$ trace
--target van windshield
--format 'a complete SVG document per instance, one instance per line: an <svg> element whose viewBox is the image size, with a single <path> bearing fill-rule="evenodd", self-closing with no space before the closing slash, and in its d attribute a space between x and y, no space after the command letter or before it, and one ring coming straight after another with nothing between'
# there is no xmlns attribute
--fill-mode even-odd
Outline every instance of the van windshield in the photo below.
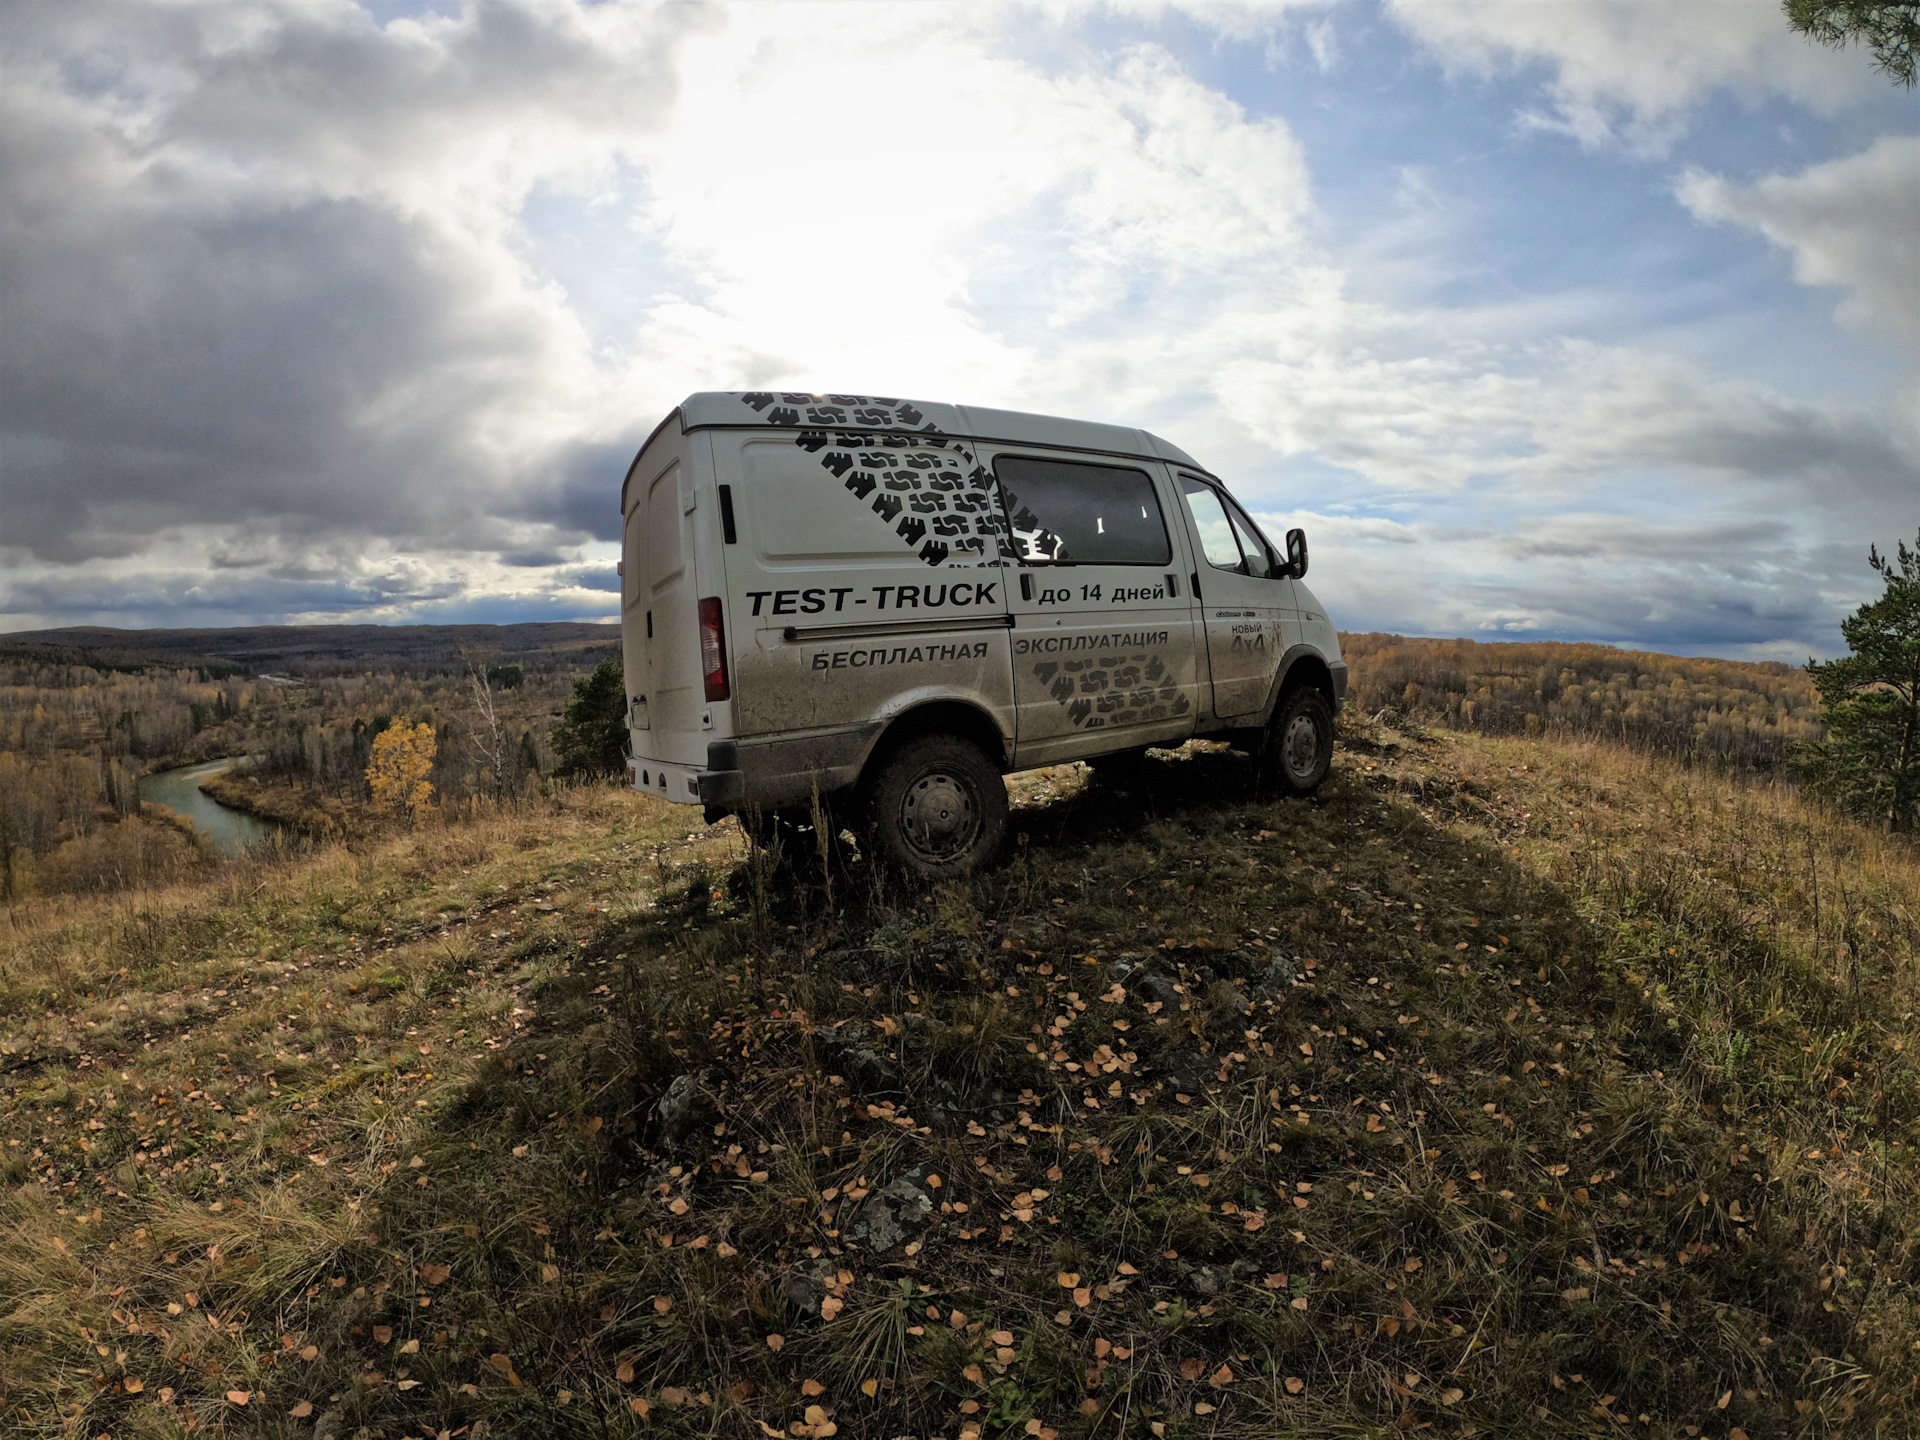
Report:
<svg viewBox="0 0 1920 1440"><path fill-rule="evenodd" d="M996 459L994 467L1011 525L1016 556L1025 563L1055 563L1165 565L1171 557L1170 540L1152 483L1145 473L1135 469L1005 454Z"/></svg>

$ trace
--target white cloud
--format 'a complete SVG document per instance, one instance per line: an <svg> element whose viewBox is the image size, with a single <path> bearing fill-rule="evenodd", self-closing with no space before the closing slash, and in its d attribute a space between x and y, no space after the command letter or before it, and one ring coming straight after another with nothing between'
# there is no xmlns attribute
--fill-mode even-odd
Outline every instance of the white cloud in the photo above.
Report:
<svg viewBox="0 0 1920 1440"><path fill-rule="evenodd" d="M1911 445L1870 412L1780 399L1646 348L1512 333L1510 317L1357 303L1323 238L1306 153L1288 125L1240 106L1142 35L1103 49L1090 37L1183 11L1223 40L1259 42L1296 7L1185 5L655 7L553 0L473 0L451 16L376 25L346 0L84 6L22 0L0 17L0 241L8 339L0 360L8 561L0 615L275 617L437 617L483 601L565 616L606 613L601 536L631 447L689 389L770 387L876 391L1068 413L1156 428L1231 476L1262 509L1315 511L1316 573L1357 614L1431 617L1421 628L1609 624L1583 560L1505 545L1563 509L1617 514L1632 486L1726 502L1795 504L1793 486L1830 486L1829 511L1852 515L1920 476ZM644 256L614 325L554 279L528 204L550 193L623 219L585 266ZM1442 5L1425 22L1463 54L1518 55L1520 41ZM1677 79L1624 100L1593 78L1567 91L1658 118L1695 93ZM1048 46L1022 52L1023 26L1054 25ZM1633 33L1679 45L1665 22Z"/></svg>
<svg viewBox="0 0 1920 1440"><path fill-rule="evenodd" d="M1776 93L1825 111L1859 95L1868 86L1867 67L1857 55L1836 54L1789 30L1777 0L1717 0L1713 5L1652 0L1386 0L1395 21L1453 68L1487 74L1538 64L1549 67L1552 114L1525 117L1594 145L1623 136L1641 147L1660 148L1670 141L1687 112L1714 91L1727 90L1750 99Z"/></svg>
<svg viewBox="0 0 1920 1440"><path fill-rule="evenodd" d="M1745 185L1693 170L1679 184L1679 197L1699 218L1745 225L1792 254L1795 278L1804 285L1843 287L1847 293L1838 311L1849 323L1884 326L1907 335L1920 335L1920 135L1881 137L1861 153L1817 165L1792 175L1773 175Z"/></svg>

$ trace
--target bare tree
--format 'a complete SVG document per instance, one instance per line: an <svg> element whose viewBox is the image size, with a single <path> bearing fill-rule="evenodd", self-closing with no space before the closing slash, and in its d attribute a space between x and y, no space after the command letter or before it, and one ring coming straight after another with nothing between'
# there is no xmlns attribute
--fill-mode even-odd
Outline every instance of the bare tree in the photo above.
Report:
<svg viewBox="0 0 1920 1440"><path fill-rule="evenodd" d="M491 666L485 657L463 652L471 698L467 716L467 739L469 748L480 774L483 790L497 802L516 788L514 765L516 743L509 734L497 706L490 675Z"/></svg>

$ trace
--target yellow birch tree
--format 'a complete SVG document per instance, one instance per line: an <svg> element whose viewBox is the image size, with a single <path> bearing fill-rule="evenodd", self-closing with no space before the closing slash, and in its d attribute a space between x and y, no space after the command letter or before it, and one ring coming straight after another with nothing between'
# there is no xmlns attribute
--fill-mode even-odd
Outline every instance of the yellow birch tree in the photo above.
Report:
<svg viewBox="0 0 1920 1440"><path fill-rule="evenodd" d="M365 775L375 806L394 812L403 812L411 819L419 809L431 803L434 789L428 779L438 745L432 725L421 723L410 727L398 722L374 737Z"/></svg>

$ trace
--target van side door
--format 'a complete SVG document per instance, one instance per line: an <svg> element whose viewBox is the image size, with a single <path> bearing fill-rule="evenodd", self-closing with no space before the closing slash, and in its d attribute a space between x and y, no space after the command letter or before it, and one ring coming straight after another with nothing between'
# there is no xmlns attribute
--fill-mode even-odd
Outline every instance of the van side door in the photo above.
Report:
<svg viewBox="0 0 1920 1440"><path fill-rule="evenodd" d="M1164 469L1154 461L1104 456L1078 456L1001 445L982 457L994 474L1007 522L1013 561L1008 598L1014 617L1013 656L1017 767L1045 765L1137 745L1180 743L1195 730L1199 679L1194 619L1183 573L1185 552L1168 521L1177 502Z"/></svg>
<svg viewBox="0 0 1920 1440"><path fill-rule="evenodd" d="M1182 472L1178 482L1200 556L1198 601L1210 671L1214 716L1225 721L1255 719L1271 691L1273 676L1287 648L1290 627L1297 628L1291 582L1282 572L1282 561L1245 512L1218 485Z"/></svg>

